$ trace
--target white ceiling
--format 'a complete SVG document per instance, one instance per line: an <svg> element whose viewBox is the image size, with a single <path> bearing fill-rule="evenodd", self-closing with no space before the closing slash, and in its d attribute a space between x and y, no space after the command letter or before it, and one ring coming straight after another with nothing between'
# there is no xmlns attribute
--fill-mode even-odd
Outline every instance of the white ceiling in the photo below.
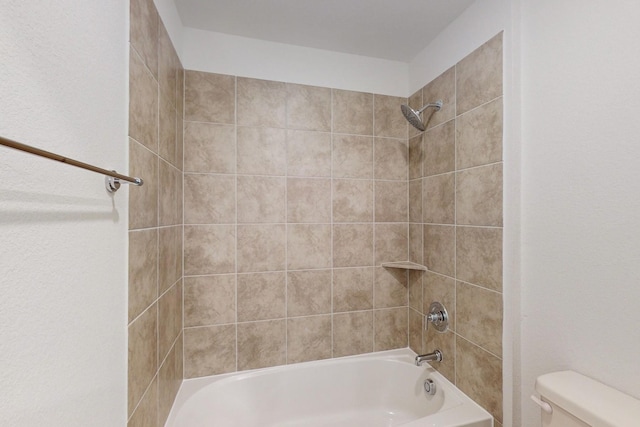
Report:
<svg viewBox="0 0 640 427"><path fill-rule="evenodd" d="M251 38L398 61L409 62L451 22L463 12L475 0L174 0L184 26Z"/></svg>

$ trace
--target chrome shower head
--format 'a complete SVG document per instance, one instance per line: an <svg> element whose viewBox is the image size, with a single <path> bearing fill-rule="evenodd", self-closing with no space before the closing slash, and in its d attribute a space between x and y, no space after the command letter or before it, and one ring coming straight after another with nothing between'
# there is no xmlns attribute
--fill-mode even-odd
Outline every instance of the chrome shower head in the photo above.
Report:
<svg viewBox="0 0 640 427"><path fill-rule="evenodd" d="M416 111L407 105L401 105L401 110L404 116L409 123L417 129L424 132L426 128L419 115L427 108L434 107L435 111L439 111L443 105L443 100L439 100L434 103L432 103L425 105L420 109Z"/></svg>

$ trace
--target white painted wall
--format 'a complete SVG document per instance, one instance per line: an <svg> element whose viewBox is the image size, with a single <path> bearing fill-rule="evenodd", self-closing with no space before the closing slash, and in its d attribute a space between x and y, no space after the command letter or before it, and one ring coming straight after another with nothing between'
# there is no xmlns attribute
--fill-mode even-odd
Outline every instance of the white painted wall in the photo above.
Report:
<svg viewBox="0 0 640 427"><path fill-rule="evenodd" d="M104 191L103 176L0 146L0 397L0 426L122 426L126 424L127 330L127 190L119 192L113 199ZM63 0L56 2L20 2L0 0L0 135L87 162L125 172L127 168L127 73L128 1L97 2L82 0Z"/></svg>
<svg viewBox="0 0 640 427"><path fill-rule="evenodd" d="M255 78L365 92L404 97L408 96L408 64L400 62L347 54L259 40L190 28L186 27L183 34L183 65L186 69Z"/></svg>
<svg viewBox="0 0 640 427"><path fill-rule="evenodd" d="M523 427L539 426L539 411L529 399L537 375L557 370L572 369L640 398L638 359L640 352L640 147L640 25L640 3L631 0L619 1L540 0L522 2L522 164L522 242L522 389Z"/></svg>

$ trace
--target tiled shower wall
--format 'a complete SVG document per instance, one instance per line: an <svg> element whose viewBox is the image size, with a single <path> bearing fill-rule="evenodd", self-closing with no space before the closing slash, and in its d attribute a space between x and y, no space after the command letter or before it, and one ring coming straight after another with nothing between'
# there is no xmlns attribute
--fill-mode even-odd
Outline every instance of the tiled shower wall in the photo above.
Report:
<svg viewBox="0 0 640 427"><path fill-rule="evenodd" d="M130 55L129 148L130 175L144 178L144 186L129 188L129 251L128 404L129 426L159 426L164 424L183 377L182 326L182 189L183 69L152 0L130 0Z"/></svg>
<svg viewBox="0 0 640 427"><path fill-rule="evenodd" d="M379 268L382 261L399 261L408 259L408 129L398 107L407 99L192 71L185 71L184 200L184 342L186 378L398 348L408 346L408 292L406 271Z"/></svg>
<svg viewBox="0 0 640 427"><path fill-rule="evenodd" d="M446 360L432 365L494 416L499 426L502 421L502 231L503 223L502 206L503 178L502 145L503 107L502 66L502 34L499 34L411 96L410 105L415 108L438 99L444 100L444 108L430 117L427 131L421 134L411 130L409 146L410 260L428 266L429 272L410 273L410 346L418 353L440 348ZM422 332L422 319L432 301L440 301L447 307L451 317L450 331L440 335L432 329Z"/></svg>

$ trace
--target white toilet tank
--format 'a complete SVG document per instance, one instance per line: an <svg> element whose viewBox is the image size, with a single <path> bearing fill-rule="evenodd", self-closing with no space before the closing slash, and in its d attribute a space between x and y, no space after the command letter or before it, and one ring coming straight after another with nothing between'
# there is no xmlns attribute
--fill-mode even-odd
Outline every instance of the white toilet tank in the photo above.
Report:
<svg viewBox="0 0 640 427"><path fill-rule="evenodd" d="M543 402L549 403L551 407L551 412L542 410L542 427L640 427L640 400L634 398L597 381L572 371L561 371L543 375L537 378L535 387Z"/></svg>

